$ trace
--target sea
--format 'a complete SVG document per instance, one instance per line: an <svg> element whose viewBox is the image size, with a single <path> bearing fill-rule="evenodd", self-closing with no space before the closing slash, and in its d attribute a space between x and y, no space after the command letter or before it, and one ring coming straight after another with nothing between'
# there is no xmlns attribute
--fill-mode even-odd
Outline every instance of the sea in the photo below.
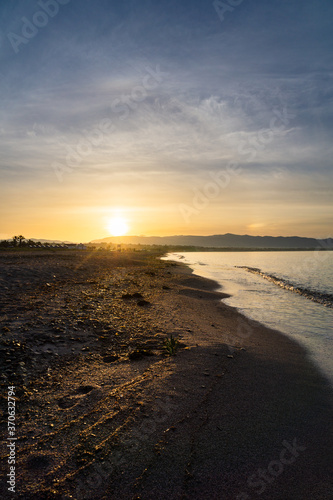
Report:
<svg viewBox="0 0 333 500"><path fill-rule="evenodd" d="M220 290L231 296L221 300L226 304L235 307L246 316L285 334L299 343L305 348L309 356L332 386L333 382L333 251L262 251L240 252L189 252L171 253L162 259L180 262L188 265L196 274L216 281Z"/></svg>

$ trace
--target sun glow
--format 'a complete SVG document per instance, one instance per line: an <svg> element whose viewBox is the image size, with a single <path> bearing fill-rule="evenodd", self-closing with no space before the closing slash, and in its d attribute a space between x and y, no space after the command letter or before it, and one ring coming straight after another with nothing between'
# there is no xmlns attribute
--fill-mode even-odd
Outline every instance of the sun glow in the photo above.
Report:
<svg viewBox="0 0 333 500"><path fill-rule="evenodd" d="M107 228L109 232L112 236L121 236L125 235L128 231L129 228L127 222L123 217L119 216L115 216L111 218L110 218L107 223Z"/></svg>

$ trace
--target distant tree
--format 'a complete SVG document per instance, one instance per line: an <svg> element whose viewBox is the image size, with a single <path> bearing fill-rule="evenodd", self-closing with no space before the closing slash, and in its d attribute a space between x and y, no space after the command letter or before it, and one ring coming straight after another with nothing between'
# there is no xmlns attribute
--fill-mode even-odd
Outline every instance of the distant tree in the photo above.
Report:
<svg viewBox="0 0 333 500"><path fill-rule="evenodd" d="M16 246L22 246L22 243L25 239L26 238L22 235L17 235L19 236L14 236L12 237L13 245Z"/></svg>
<svg viewBox="0 0 333 500"><path fill-rule="evenodd" d="M18 238L19 242L19 246L22 246L22 244L25 239L26 238L22 235L19 235Z"/></svg>

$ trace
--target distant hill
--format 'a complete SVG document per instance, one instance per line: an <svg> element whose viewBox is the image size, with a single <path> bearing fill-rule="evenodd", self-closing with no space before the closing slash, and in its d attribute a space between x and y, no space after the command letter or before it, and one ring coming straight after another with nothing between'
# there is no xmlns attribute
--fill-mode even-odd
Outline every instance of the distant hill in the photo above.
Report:
<svg viewBox="0 0 333 500"><path fill-rule="evenodd" d="M288 237L284 237L237 235L228 233L223 235L200 236L190 235L184 235L160 237L156 236L147 237L145 236L133 236L111 237L93 241L90 243L101 243L148 245L187 246L210 248L234 248L238 249L242 248L253 249L308 249L323 248L333 250L333 239L329 238L321 240L313 238L297 237L298 236Z"/></svg>
<svg viewBox="0 0 333 500"><path fill-rule="evenodd" d="M73 243L69 241L55 240L41 239L31 238L31 241L44 243L55 244L71 244Z"/></svg>

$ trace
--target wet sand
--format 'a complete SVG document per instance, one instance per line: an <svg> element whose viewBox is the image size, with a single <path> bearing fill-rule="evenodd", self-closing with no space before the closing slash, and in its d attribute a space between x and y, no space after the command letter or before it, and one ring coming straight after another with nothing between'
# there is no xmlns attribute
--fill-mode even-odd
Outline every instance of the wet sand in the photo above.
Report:
<svg viewBox="0 0 333 500"><path fill-rule="evenodd" d="M103 252L45 252L0 253L2 306L0 318L1 333L2 397L5 418L2 424L1 470L7 475L7 385L15 385L17 389L16 495L9 493L5 481L1 482L1 498L148 499L305 499L325 500L332 498L332 389L309 360L304 349L283 335L245 318L234 309L223 304L215 283L193 275L187 267L163 261L143 252L114 254ZM172 334L182 343L175 356L168 356L162 342Z"/></svg>

